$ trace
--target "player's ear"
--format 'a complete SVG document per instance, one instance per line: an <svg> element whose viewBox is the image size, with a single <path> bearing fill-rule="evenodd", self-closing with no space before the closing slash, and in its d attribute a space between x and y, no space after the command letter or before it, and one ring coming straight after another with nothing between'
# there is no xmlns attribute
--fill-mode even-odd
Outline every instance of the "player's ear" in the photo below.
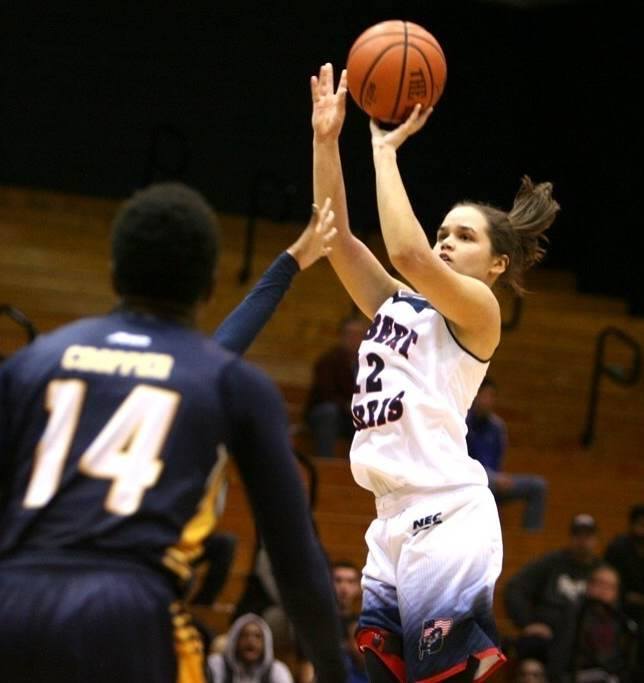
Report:
<svg viewBox="0 0 644 683"><path fill-rule="evenodd" d="M492 265L490 269L490 273L498 277L508 269L509 265L509 256L505 254L499 255L494 255Z"/></svg>

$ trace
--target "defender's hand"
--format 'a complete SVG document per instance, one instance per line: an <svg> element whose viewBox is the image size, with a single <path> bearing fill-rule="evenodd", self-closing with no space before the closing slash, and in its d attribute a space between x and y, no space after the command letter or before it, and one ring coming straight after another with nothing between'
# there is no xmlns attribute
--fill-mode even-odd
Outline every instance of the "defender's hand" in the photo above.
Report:
<svg viewBox="0 0 644 683"><path fill-rule="evenodd" d="M315 140L321 142L338 138L343 125L346 110L347 76L346 69L342 71L337 89L334 93L333 66L329 62L320 68L319 76L311 76L311 89L313 109L312 118L312 124Z"/></svg>
<svg viewBox="0 0 644 683"><path fill-rule="evenodd" d="M332 226L335 216L331 208L331 201L328 197L320 210L315 203L312 208L312 214L309 222L297 240L287 250L296 260L302 271L314 263L320 258L329 254L332 248L331 243L337 233L336 228Z"/></svg>

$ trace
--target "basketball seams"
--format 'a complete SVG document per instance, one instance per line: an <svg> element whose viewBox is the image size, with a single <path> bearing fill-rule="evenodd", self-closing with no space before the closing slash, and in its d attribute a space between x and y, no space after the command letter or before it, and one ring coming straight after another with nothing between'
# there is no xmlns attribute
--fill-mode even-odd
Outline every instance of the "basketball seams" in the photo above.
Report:
<svg viewBox="0 0 644 683"><path fill-rule="evenodd" d="M404 22L404 30L405 28L404 37L404 45L401 65L401 69L398 84L398 88L391 116L390 115L391 120L396 120L396 116L403 88L407 66L407 52L408 48L407 33L407 22Z"/></svg>
<svg viewBox="0 0 644 683"><path fill-rule="evenodd" d="M431 39L426 36L410 33L408 38L419 40L429 44L436 49L446 66L446 59L443 51L441 47L435 39Z"/></svg>
<svg viewBox="0 0 644 683"><path fill-rule="evenodd" d="M356 52L367 44L373 41L386 37L401 37L404 35L402 31L396 31L394 32L378 33L378 34L366 37L363 41L353 46L350 51L347 60Z"/></svg>
<svg viewBox="0 0 644 683"><path fill-rule="evenodd" d="M400 26L394 30L393 27L390 29L380 31L372 35L366 35L361 41L361 36L359 36L349 52L349 58L353 52L366 43L379 38L389 36L397 36L403 33L402 21L397 21ZM371 28L364 31L362 35L370 33L373 28L372 26Z"/></svg>
<svg viewBox="0 0 644 683"><path fill-rule="evenodd" d="M442 94L447 76L447 63L441 46L433 35L417 24L403 20L383 22L365 30L351 48L347 57L348 89L358 106L370 116L385 122L399 122L399 117L409 110L409 104L419 102L425 107L434 106Z"/></svg>
<svg viewBox="0 0 644 683"><path fill-rule="evenodd" d="M365 38L360 42L353 45L347 57L347 62L356 51L371 41L379 39L383 37L400 36L404 35L402 31L386 31L388 32L379 33ZM440 55L446 66L446 59L443 50L436 39L428 37L428 35L420 35L409 31L408 37L410 39L414 39L422 41L430 45L436 49Z"/></svg>
<svg viewBox="0 0 644 683"><path fill-rule="evenodd" d="M379 62L387 52L396 47L404 46L404 43L395 43L386 46L373 60L363 78L360 88L360 95L359 99L361 107L364 107L364 91L370 76Z"/></svg>

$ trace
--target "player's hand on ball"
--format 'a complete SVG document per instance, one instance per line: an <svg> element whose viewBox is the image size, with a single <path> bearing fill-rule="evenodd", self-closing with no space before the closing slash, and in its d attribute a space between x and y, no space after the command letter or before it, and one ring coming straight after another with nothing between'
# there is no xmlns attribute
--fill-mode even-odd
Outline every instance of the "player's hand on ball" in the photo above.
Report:
<svg viewBox="0 0 644 683"><path fill-rule="evenodd" d="M370 119L370 126L372 138L372 144L374 151L382 148L389 147L396 149L401 146L406 139L417 132L422 129L434 109L431 107L422 112L420 102L414 108L408 118L401 124L393 130L386 130L381 128L375 119Z"/></svg>
<svg viewBox="0 0 644 683"><path fill-rule="evenodd" d="M314 204L312 208L312 215L306 227L294 244L286 250L296 259L301 270L307 268L320 258L329 254L332 248L331 243L337 234L337 230L333 225L335 216L331 208L331 201L328 197L321 208Z"/></svg>
<svg viewBox="0 0 644 683"><path fill-rule="evenodd" d="M320 68L319 76L311 76L311 89L313 109L312 118L312 125L316 141L334 140L338 138L343 125L346 110L347 76L346 70L342 71L337 88L334 92L334 85L333 66L329 62Z"/></svg>

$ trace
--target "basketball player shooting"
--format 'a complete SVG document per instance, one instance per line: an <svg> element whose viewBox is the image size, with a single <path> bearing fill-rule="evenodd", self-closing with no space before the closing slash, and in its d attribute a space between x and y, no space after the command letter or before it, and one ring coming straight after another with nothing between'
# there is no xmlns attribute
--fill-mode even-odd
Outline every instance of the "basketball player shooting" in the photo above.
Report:
<svg viewBox="0 0 644 683"><path fill-rule="evenodd" d="M493 590L502 565L502 538L497 510L482 466L467 454L465 417L500 339L501 314L491 286L503 281L521 292L521 273L542 257L541 235L552 223L560 206L552 199L550 183L534 184L525 176L510 212L468 201L455 205L443 219L432 248L412 209L397 165L396 152L406 139L423 128L431 112L416 107L408 118L394 130L384 131L372 120L371 127L378 210L384 240L390 261L410 285L391 276L350 228L338 142L345 115L347 80L344 70L335 91L332 65L326 63L311 80L312 100L314 194L317 199L331 197L337 233L329 260L351 297L372 322L359 349L359 365L352 408L356 432L351 449L351 469L357 483L375 494L377 517L366 532L368 555L362 578L364 600L356 639L365 655L370 683L484 680L503 663L492 611Z"/></svg>

